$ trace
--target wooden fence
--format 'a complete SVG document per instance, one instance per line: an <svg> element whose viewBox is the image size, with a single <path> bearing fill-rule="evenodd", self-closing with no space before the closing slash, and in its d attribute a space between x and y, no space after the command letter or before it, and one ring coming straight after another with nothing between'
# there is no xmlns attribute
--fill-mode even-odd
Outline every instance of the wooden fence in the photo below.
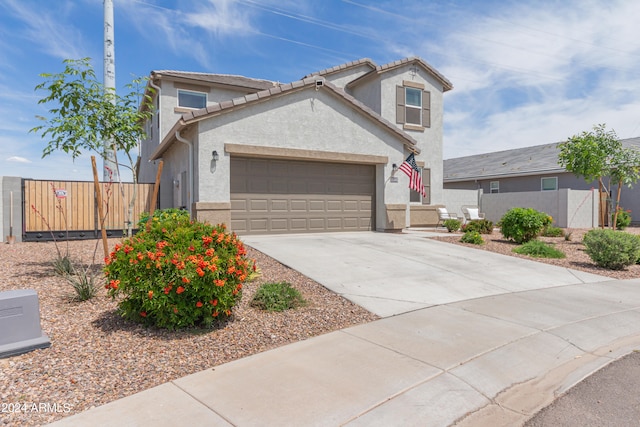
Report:
<svg viewBox="0 0 640 427"><path fill-rule="evenodd" d="M92 238L100 236L100 224L94 182L30 180L26 179L23 182L23 235L26 240L45 240L51 238L51 231L58 238L65 238L68 234L70 238ZM134 229L141 213L150 211L154 184L140 184L124 183L121 190L119 183L100 183L105 217L105 226L109 236L120 236L127 227L129 202L135 194L135 202L130 220Z"/></svg>

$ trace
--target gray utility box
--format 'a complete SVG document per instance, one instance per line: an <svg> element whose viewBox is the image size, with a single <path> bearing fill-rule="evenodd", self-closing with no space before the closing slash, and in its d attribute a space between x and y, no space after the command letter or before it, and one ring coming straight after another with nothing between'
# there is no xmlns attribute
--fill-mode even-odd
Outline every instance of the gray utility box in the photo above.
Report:
<svg viewBox="0 0 640 427"><path fill-rule="evenodd" d="M39 303L36 291L31 289L23 289L0 292L0 359L28 352L36 349L50 347L49 338L42 333L40 322Z"/></svg>

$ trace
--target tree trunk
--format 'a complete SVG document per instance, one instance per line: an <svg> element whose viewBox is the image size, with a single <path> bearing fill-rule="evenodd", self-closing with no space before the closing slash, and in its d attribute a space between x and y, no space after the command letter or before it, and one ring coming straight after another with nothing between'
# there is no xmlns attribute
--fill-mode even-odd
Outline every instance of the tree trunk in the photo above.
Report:
<svg viewBox="0 0 640 427"><path fill-rule="evenodd" d="M619 180L618 184L617 193L616 197L615 210L612 227L615 230L617 227L617 219L619 211L619 205L621 194L622 180Z"/></svg>

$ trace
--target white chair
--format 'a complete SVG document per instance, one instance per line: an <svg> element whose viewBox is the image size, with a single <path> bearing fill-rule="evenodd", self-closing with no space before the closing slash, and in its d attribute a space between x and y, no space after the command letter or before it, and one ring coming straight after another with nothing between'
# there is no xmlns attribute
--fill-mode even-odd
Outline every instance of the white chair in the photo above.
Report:
<svg viewBox="0 0 640 427"><path fill-rule="evenodd" d="M459 219L457 215L453 213L449 213L445 207L440 207L442 208L437 208L437 210L439 218L437 225L436 223L436 228L447 219Z"/></svg>
<svg viewBox="0 0 640 427"><path fill-rule="evenodd" d="M462 207L462 211L465 219L465 223L471 221L477 220L481 220L485 219L485 214L480 212L478 207Z"/></svg>

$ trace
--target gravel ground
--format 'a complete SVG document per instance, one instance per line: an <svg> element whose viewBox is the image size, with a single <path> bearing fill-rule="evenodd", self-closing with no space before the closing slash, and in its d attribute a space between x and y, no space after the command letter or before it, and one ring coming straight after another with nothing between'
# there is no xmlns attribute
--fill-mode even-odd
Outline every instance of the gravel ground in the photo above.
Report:
<svg viewBox="0 0 640 427"><path fill-rule="evenodd" d="M52 347L0 360L0 425L24 426L41 425L214 366L280 346L376 319L375 315L331 292L319 284L277 262L252 248L248 248L248 256L255 259L262 272L262 277L243 286L243 297L231 321L215 329L172 332L146 328L123 320L115 313L116 305L101 285L98 297L86 302L70 302L72 288L67 282L54 274L51 264L57 254L54 243L34 243L0 244L0 270L6 279L0 284L0 291L29 288L38 291L42 329L50 338ZM250 307L249 302L259 285L270 281L288 281L301 292L309 305L281 313L269 313ZM79 263L90 263L97 241L77 241L68 243L71 257ZM97 259L101 259L102 246L99 245ZM59 246L63 251L67 243L62 241ZM111 249L118 240L113 240L109 244Z"/></svg>
<svg viewBox="0 0 640 427"><path fill-rule="evenodd" d="M616 271L597 267L585 252L582 242L582 237L589 230L581 229L575 229L571 230L571 240L567 241L562 237L551 238L549 237L540 237L540 240L551 243L566 254L566 258L562 259L555 259L533 258L512 252L517 245L504 239L498 228L491 234L482 236L485 241L485 245L477 245L461 243L459 234L445 237L436 237L435 239L465 246L533 260L546 263L609 277L616 279L625 279L640 278L640 264L633 265L624 270ZM630 227L624 231L635 234L640 234L640 227Z"/></svg>

